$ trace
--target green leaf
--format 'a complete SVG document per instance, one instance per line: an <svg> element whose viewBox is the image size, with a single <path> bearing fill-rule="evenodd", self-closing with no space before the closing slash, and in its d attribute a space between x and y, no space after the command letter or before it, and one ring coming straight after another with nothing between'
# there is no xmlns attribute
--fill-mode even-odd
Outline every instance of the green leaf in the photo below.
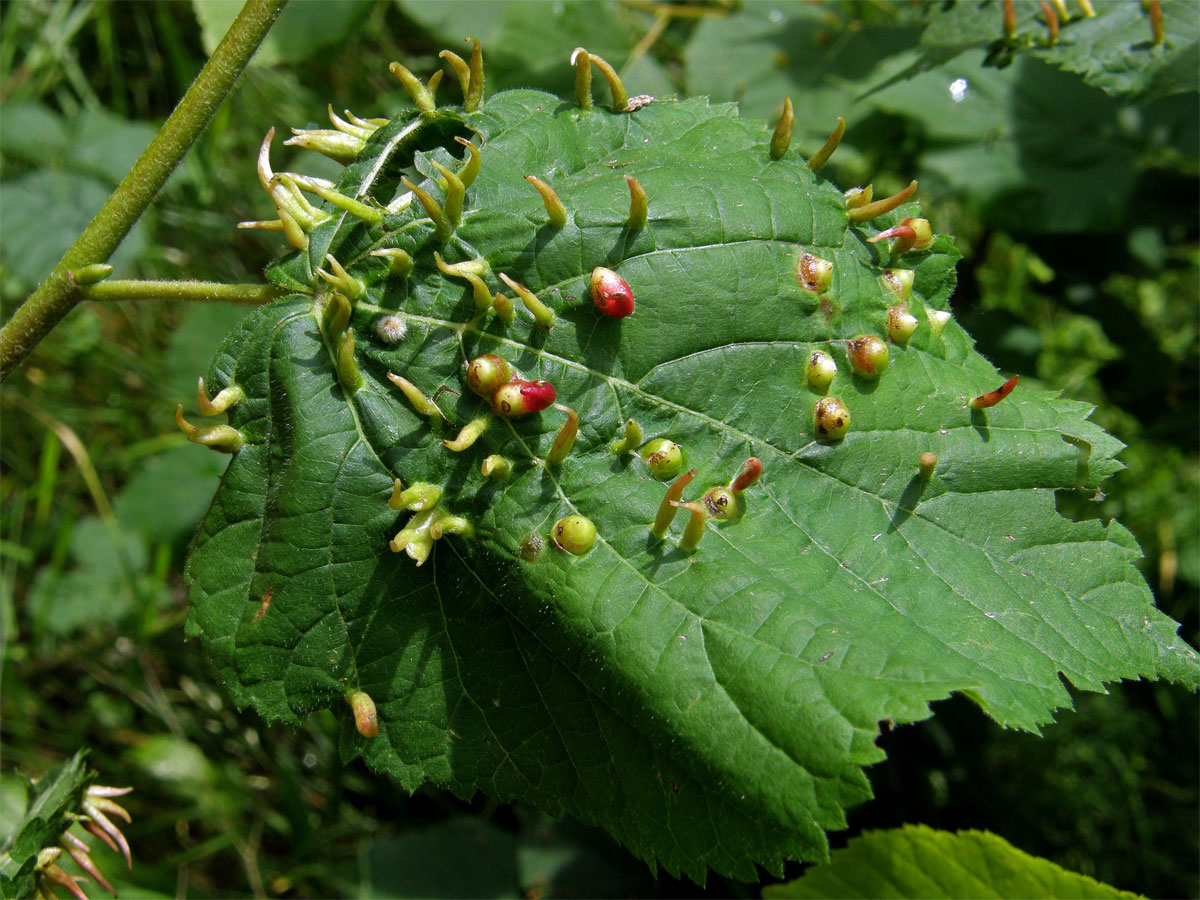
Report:
<svg viewBox="0 0 1200 900"><path fill-rule="evenodd" d="M1021 851L997 835L981 831L946 832L918 825L907 825L897 829L868 832L850 842L847 848L834 852L828 864L814 867L793 882L765 887L762 895L769 900L818 900L822 898L931 898L1042 898L1046 900L1084 898L1135 898L1140 895L1120 890Z"/></svg>
<svg viewBox="0 0 1200 900"><path fill-rule="evenodd" d="M972 414L966 401L1003 381L954 322L935 335L925 311L944 310L955 283L953 239L939 235L929 251L894 258L869 236L920 209L912 202L874 224L850 224L840 190L793 159L769 160L770 128L708 101L656 102L631 114L580 111L550 94L499 93L471 116L445 109L421 128L400 120L377 130L338 184L342 193L390 202L401 167L449 157L450 131L477 132L484 163L453 237L442 243L417 202L371 229L340 212L311 232L309 253L283 260L271 277L309 290L255 312L227 338L207 377L212 390L235 382L246 394L228 417L247 442L232 458L190 556L191 632L200 636L237 703L293 725L323 706L340 711L344 750L414 789L428 780L465 796L481 790L603 826L640 856L702 882L707 866L747 881L790 858L825 859L827 829L845 827L844 808L870 797L863 767L880 761L879 721L910 722L930 715L929 702L961 690L1004 725L1035 730L1070 700L1060 676L1089 691L1118 678L1167 677L1195 687L1198 658L1157 610L1135 566L1139 550L1121 525L1066 521L1055 512L1054 489L1095 485L1118 469L1117 442L1087 420L1091 407L1021 387L999 406ZM729 482L752 455L765 465L739 522L710 523L694 554L679 547L686 513L660 542L648 532L666 489L638 458L608 449L631 417L649 438L677 440L698 472L684 499ZM579 441L560 467L545 462L565 415L555 407L522 419L494 420L474 447L456 454L441 443L488 407L464 386L463 363L483 353L499 353L527 378L548 380L581 420ZM885 265L914 269L917 333L877 381L851 375L845 342L862 333L882 334L892 298L879 279ZM443 537L423 567L387 546L410 516L388 508L394 478L440 486L440 507L473 523L475 538ZM331 251L366 288L352 315L360 390L339 388L333 344L320 331L327 288L305 273ZM557 324L543 332L520 305L513 325L475 316L470 286L437 271L435 249L450 263L484 257L493 292L503 271L556 310ZM841 368L832 388L854 417L845 441L818 444L804 365L816 347L831 353ZM617 269L636 293L636 312L623 320L598 315L588 296L588 275L599 265ZM570 512L592 518L600 538L579 558L553 547L552 525ZM822 298L800 286L794 270L802 250L833 262L832 286ZM369 693L378 711L379 736L360 737L343 697L349 690ZM452 425L420 415L385 376L399 372L436 401ZM553 228L527 174L550 182L567 208L567 225ZM416 263L408 279L392 279L370 248L402 246ZM647 226L630 231L627 175L635 175L650 199ZM492 453L512 460L507 481L484 479L479 462ZM375 328L389 314L403 318L408 336L386 344ZM940 457L932 479L922 480L916 462L928 450Z"/></svg>
<svg viewBox="0 0 1200 900"><path fill-rule="evenodd" d="M369 11L371 0L340 0L336 3L314 2L290 3L283 11L253 59L251 64L265 66L283 63L301 63L345 41ZM206 53L210 56L242 8L242 0L193 0L192 8L200 25Z"/></svg>
<svg viewBox="0 0 1200 900"><path fill-rule="evenodd" d="M1193 3L1162 2L1164 43L1153 45L1149 13L1140 4L1117 0L1094 0L1095 17L1087 18L1076 4L1067 4L1073 15L1061 23L1056 44L1049 45L1046 19L1037 0L1014 0L1016 27L1012 41L1003 40L1003 9L999 0L964 2L928 5L928 23L920 38L920 60L887 82L903 79L947 62L967 50L988 48L990 64L1005 66L1018 54L1028 53L1065 70L1081 74L1086 82L1110 93L1143 101L1200 87L1200 7Z"/></svg>
<svg viewBox="0 0 1200 900"><path fill-rule="evenodd" d="M84 764L85 751L80 751L72 758L51 769L30 787L28 804L22 819L0 853L0 891L4 897L35 896L35 870L38 852L45 847L58 845L61 835L70 825L67 813L78 809L85 789L95 776Z"/></svg>

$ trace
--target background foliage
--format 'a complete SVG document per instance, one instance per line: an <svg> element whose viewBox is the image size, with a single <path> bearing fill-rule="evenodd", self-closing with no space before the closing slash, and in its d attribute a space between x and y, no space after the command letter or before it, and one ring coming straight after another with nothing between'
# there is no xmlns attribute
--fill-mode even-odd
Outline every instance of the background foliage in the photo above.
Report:
<svg viewBox="0 0 1200 900"><path fill-rule="evenodd" d="M954 313L998 366L1100 406L1093 418L1127 443L1126 466L1092 501L1064 495L1059 507L1072 517L1117 517L1138 536L1158 603L1195 645L1200 561L1197 340L1197 92L1106 83L1045 51L1022 51L1006 69L981 66L1000 25L999 4L983 4L976 46L947 46L936 28L962 8L856 3L661 6L631 3L479 4L408 1L293 5L253 68L115 260L119 275L253 281L280 242L231 225L266 215L251 161L268 126L320 126L327 101L363 114L393 115L408 102L385 68L391 58L428 73L439 49L473 33L485 43L491 90L520 85L569 92L568 54L579 42L618 65L632 91L738 99L746 116L774 117L785 92L796 102L799 150L813 152L840 113L851 125L829 174L840 184L873 182L883 194L919 176L926 210L937 229L958 234L963 258ZM0 483L4 765L0 777L0 833L24 791L12 768L38 774L86 744L106 784L136 784L129 835L138 864L122 895L192 894L442 896L693 894L695 886L658 879L598 832L525 810L419 791L413 798L359 766L341 767L332 716L316 716L295 733L234 712L195 644L183 643L182 557L224 460L186 446L170 420L239 310L125 304L79 308L4 387ZM1108 697L1085 694L1041 738L1001 731L965 700L943 702L934 719L884 735L889 762L869 772L877 798L851 814L851 832L915 821L940 828L989 828L1024 849L1118 886L1154 895L1196 896L1197 712L1193 696L1161 684L1119 684ZM59 257L183 92L237 4L34 2L6 5L0 26L1 298L5 316ZM1169 32L1182 51L1197 39L1189 3L1167 4ZM756 895L758 887L712 879L710 893ZM320 158L275 164L322 175ZM949 86L967 80L967 101L957 104Z"/></svg>

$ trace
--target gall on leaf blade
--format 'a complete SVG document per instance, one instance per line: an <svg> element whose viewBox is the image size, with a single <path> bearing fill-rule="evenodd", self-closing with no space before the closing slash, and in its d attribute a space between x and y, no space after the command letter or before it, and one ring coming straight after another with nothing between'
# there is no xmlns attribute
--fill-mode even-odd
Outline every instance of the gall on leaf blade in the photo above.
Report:
<svg viewBox="0 0 1200 900"><path fill-rule="evenodd" d="M343 716L343 748L413 790L422 783L527 802L604 827L639 856L702 882L708 868L750 881L793 860L827 856L826 830L845 827L845 809L870 797L864 767L880 762L879 722L927 718L930 702L962 689L1003 725L1035 730L1070 700L1059 674L1088 691L1120 677L1166 677L1195 685L1197 658L1153 605L1130 536L1117 524L1071 523L1056 513L1051 489L1096 483L1116 469L1119 444L1087 420L1090 407L1024 389L974 423L965 402L999 377L953 321L935 335L922 311L944 309L953 286L953 241L940 236L916 266L910 305L921 324L876 381L854 376L845 345L858 334L884 335L892 296L862 235L848 228L841 192L792 160L769 161L770 128L700 99L656 104L620 116L597 107L582 118L549 95L519 90L490 97L471 118L483 159L454 235L556 308L556 326L542 331L522 308L510 325L477 314L468 289L437 271L431 253L443 247L417 204L393 214L386 236L346 220L312 235L366 285L352 318L362 388L344 392L305 295L256 311L223 345L206 380L214 390L235 382L246 394L229 416L247 442L233 457L189 558L192 633L199 634L237 703L293 725L321 706ZM549 382L580 418L579 438L561 467L544 464L562 420L548 413L496 421L462 454L444 448L452 428L415 412L385 376L396 371L436 397L454 429L486 412L487 402L466 388L464 363L488 352L504 357L523 379ZM684 446L696 475L681 499L693 503L755 456L764 466L738 521L712 521L693 553L680 551L686 516L677 516L661 542L648 536L666 489L633 454L616 459L608 448L629 419ZM396 478L442 486L441 506L472 525L474 537L446 534L421 568L386 546L410 513L387 506ZM361 198L415 152L400 121L378 129L337 189ZM816 441L806 363L819 347L838 363L832 390L853 412L852 428L838 443ZM637 287L638 311L615 327L589 303L588 279L595 266L611 266L618 245L622 276ZM549 171L578 216L551 232L524 174ZM577 513L594 521L598 538L583 557L556 551L547 539L554 522ZM628 190L609 165L628 164L654 202L653 224L628 232ZM832 261L836 272L825 294L802 290L793 271L801 251ZM379 737L361 739L343 698L349 689L366 690L379 706ZM369 251L400 234L416 266L406 279L390 278ZM411 316L403 342L374 341L371 325L382 313ZM917 503L906 493L920 452L940 458ZM501 482L479 472L489 455L511 462ZM300 281L305 269L295 254L278 264ZM1086 544L1088 566L1068 563Z"/></svg>

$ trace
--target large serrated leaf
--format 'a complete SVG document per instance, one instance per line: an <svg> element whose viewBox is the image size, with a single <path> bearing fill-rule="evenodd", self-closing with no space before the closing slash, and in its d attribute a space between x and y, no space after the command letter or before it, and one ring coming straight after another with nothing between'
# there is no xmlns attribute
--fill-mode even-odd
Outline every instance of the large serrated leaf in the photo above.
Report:
<svg viewBox="0 0 1200 900"><path fill-rule="evenodd" d="M1134 565L1139 550L1121 526L1064 521L1055 511L1053 489L1094 485L1115 470L1118 443L1088 421L1089 406L1021 388L996 408L972 413L966 401L1002 380L955 323L934 334L925 309L945 309L954 284L952 240L892 261L875 225L850 225L839 190L791 157L770 161L768 128L706 101L657 102L630 114L584 113L551 95L518 90L495 96L472 115L442 110L435 126L380 128L338 186L344 194L390 201L400 164L427 171L421 135L477 132L484 163L455 234L443 245L417 203L372 229L341 215L313 231L311 252L280 263L275 280L302 285L327 249L367 286L352 315L362 389L345 392L320 326L324 284L256 312L229 337L210 370L210 387L238 384L246 394L229 419L248 441L233 457L189 559L191 621L238 704L293 724L318 707L341 710L344 749L413 788L428 780L464 795L480 790L602 825L640 856L702 881L706 867L754 880L756 862L778 873L785 858L824 859L826 829L844 827L844 808L870 796L862 767L879 761L878 722L926 718L929 702L963 690L1005 725L1034 730L1070 699L1059 675L1090 691L1113 679L1164 676L1195 686L1198 660L1154 605ZM698 474L684 499L729 481L752 454L765 464L740 522L711 524L694 555L678 547L686 513L662 543L647 531L666 489L638 459L609 451L627 418L682 444ZM545 460L565 416L556 410L493 423L472 448L455 454L441 442L488 407L463 385L464 361L497 352L529 378L549 380L582 420L578 444L560 467ZM473 522L475 538L444 537L424 567L387 547L407 518L387 505L395 478L442 486L444 508ZM912 309L922 324L877 382L850 375L845 339L883 331L891 296L879 281L882 266L915 269ZM437 271L434 249L450 262L485 257L489 289L504 291L500 271L534 290L558 315L547 333L521 307L513 325L475 316L470 287ZM831 352L841 369L832 387L854 417L845 441L817 443L804 364L815 347ZM598 264L617 269L636 292L637 311L626 320L599 316L587 295L587 277ZM578 559L548 541L555 520L574 511L592 518L600 538ZM823 298L799 286L794 265L802 250L834 262L833 284ZM453 424L429 423L385 377L400 372L438 402ZM368 692L378 708L379 737L361 738L341 697L350 689ZM553 184L569 212L565 228L554 229L525 174ZM403 246L417 263L407 280L386 277L374 246ZM645 228L626 228L630 198L622 175L635 175L650 199ZM396 313L407 323L407 338L389 345L375 334L379 318ZM492 453L512 460L507 481L484 479L479 462ZM940 458L930 481L919 478L917 458L928 450Z"/></svg>

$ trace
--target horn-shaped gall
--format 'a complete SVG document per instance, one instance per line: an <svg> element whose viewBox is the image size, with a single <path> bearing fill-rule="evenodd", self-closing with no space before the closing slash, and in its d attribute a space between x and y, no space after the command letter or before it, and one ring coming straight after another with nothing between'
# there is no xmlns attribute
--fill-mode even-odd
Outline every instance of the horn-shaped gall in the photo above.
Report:
<svg viewBox="0 0 1200 900"><path fill-rule="evenodd" d="M683 490L697 474L697 470L693 468L679 476L668 488L654 520L650 528L651 534L660 539L665 538L666 533L676 514L677 510L676 502L681 498Z"/></svg>
<svg viewBox="0 0 1200 900"><path fill-rule="evenodd" d="M846 129L846 123L844 118L839 116L835 127L823 146L807 162L807 168L814 172L823 167L840 144Z"/></svg>
<svg viewBox="0 0 1200 900"><path fill-rule="evenodd" d="M579 426L579 417L575 409L559 404L554 404L555 408L567 414L567 420L558 433L546 458L548 464L561 465L573 447L577 438Z"/></svg>
<svg viewBox="0 0 1200 900"><path fill-rule="evenodd" d="M184 419L182 403L177 407L175 418L177 426L186 436L188 441L223 453L233 453L241 449L245 443L245 438L238 430L225 424L196 427Z"/></svg>
<svg viewBox="0 0 1200 900"><path fill-rule="evenodd" d="M393 492L388 501L389 507L394 510L424 511L435 506L442 497L443 492L440 486L423 482L416 482L404 489L401 479L397 478L394 482Z"/></svg>
<svg viewBox="0 0 1200 900"><path fill-rule="evenodd" d="M771 159L778 160L784 157L790 145L794 123L794 110L790 96L785 96L783 103L783 110L779 120L773 132L770 144L769 154Z"/></svg>
<svg viewBox="0 0 1200 900"><path fill-rule="evenodd" d="M680 549L691 553L696 547L706 531L706 523L709 516L709 511L706 504L693 501L684 502L672 501L672 507L687 509L691 514L680 542Z"/></svg>
<svg viewBox="0 0 1200 900"><path fill-rule="evenodd" d="M630 231L638 230L644 227L648 218L648 201L646 193L634 176L630 175L624 175L630 192L630 212L625 224Z"/></svg>
<svg viewBox="0 0 1200 900"><path fill-rule="evenodd" d="M561 228L565 226L567 221L567 211L561 200L551 186L536 176L526 174L525 179L536 189L541 197L551 225L556 228Z"/></svg>
<svg viewBox="0 0 1200 900"><path fill-rule="evenodd" d="M431 418L435 416L443 420L446 418L438 406L422 392L411 382L401 376L389 371L386 375L388 379L399 388L418 413Z"/></svg>
<svg viewBox="0 0 1200 900"><path fill-rule="evenodd" d="M467 423L453 440L444 440L443 444L449 449L456 452L461 452L471 447L486 429L489 423L489 418L485 416L479 416Z"/></svg>
<svg viewBox="0 0 1200 900"><path fill-rule="evenodd" d="M501 480L507 477L511 471L511 464L508 459L500 455L493 454L486 457L481 464L481 473L484 477L496 480Z"/></svg>
<svg viewBox="0 0 1200 900"><path fill-rule="evenodd" d="M631 418L626 421L622 435L611 445L610 450L613 454L621 455L634 452L643 441L643 433L641 425Z"/></svg>
<svg viewBox="0 0 1200 900"><path fill-rule="evenodd" d="M919 458L919 471L922 478L927 480L931 478L938 462L938 457L931 452L923 452Z"/></svg>
<svg viewBox="0 0 1200 900"><path fill-rule="evenodd" d="M370 256L381 258L388 262L388 276L405 278L411 273L414 263L408 252L400 248L383 248L370 251Z"/></svg>
<svg viewBox="0 0 1200 900"><path fill-rule="evenodd" d="M199 376L197 388L197 403L199 411L206 416L213 416L224 412L236 405L244 399L245 394L242 388L232 384L223 389L211 400L208 397L203 376Z"/></svg>
<svg viewBox="0 0 1200 900"><path fill-rule="evenodd" d="M1019 380L1019 375L1014 375L998 388L977 396L969 401L969 407L974 410L988 408L996 405L1006 398L1015 388Z"/></svg>
<svg viewBox="0 0 1200 900"><path fill-rule="evenodd" d="M519 296L525 306L534 317L536 328L549 329L555 324L555 312L540 300L533 292L508 277L505 273L501 272L498 277Z"/></svg>

